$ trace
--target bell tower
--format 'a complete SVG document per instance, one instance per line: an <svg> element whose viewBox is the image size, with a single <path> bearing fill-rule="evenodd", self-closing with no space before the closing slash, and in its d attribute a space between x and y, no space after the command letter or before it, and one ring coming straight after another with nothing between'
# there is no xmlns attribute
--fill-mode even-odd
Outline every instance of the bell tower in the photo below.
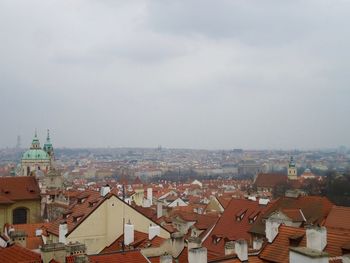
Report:
<svg viewBox="0 0 350 263"><path fill-rule="evenodd" d="M288 179L292 180L296 180L297 178L297 171L296 164L294 160L293 156L292 156L289 163L288 168Z"/></svg>

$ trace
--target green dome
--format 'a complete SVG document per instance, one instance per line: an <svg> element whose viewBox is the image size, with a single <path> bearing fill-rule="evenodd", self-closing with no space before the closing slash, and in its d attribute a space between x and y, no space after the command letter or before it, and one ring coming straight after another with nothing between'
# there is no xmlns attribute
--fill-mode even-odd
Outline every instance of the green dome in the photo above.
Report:
<svg viewBox="0 0 350 263"><path fill-rule="evenodd" d="M27 151L22 155L22 160L49 160L50 158L49 156L44 150L40 149L31 149Z"/></svg>

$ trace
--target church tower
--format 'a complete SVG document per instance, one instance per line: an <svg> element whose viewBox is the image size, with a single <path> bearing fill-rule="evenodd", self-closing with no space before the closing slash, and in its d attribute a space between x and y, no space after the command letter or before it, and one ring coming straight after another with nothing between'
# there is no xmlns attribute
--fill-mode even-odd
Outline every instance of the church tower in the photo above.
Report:
<svg viewBox="0 0 350 263"><path fill-rule="evenodd" d="M53 161L54 157L53 147L50 139L50 132L48 128L47 132L47 136L46 141L43 147L43 150L49 155L51 160Z"/></svg>
<svg viewBox="0 0 350 263"><path fill-rule="evenodd" d="M294 160L293 156L292 156L289 163L288 168L288 179L292 180L296 180L297 178L297 171L296 164Z"/></svg>

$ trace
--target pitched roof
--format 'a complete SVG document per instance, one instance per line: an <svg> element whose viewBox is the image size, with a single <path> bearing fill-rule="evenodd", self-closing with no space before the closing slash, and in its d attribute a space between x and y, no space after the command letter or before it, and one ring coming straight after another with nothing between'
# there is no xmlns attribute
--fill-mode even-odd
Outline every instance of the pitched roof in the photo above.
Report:
<svg viewBox="0 0 350 263"><path fill-rule="evenodd" d="M27 249L15 244L15 245L1 249L0 250L0 262L13 263L41 263L41 258L40 254L31 251L31 250Z"/></svg>
<svg viewBox="0 0 350 263"><path fill-rule="evenodd" d="M146 233L141 232L137 231L134 231L134 242L124 248L126 250L133 250L137 248L155 247L159 247L165 240L166 239L156 236L150 240L148 238L148 234ZM122 235L116 239L112 244L104 248L100 253L101 254L109 253L114 252L118 252L122 250L122 243L124 239L124 235Z"/></svg>
<svg viewBox="0 0 350 263"><path fill-rule="evenodd" d="M271 173L261 173L257 175L257 176L254 183L257 187L268 187L268 188L272 187L272 188L279 184L287 182L288 178L285 174Z"/></svg>
<svg viewBox="0 0 350 263"><path fill-rule="evenodd" d="M12 177L0 177L0 202L5 203L13 201L22 200L40 200L40 191L38 183L35 177L29 176L14 176Z"/></svg>
<svg viewBox="0 0 350 263"><path fill-rule="evenodd" d="M320 224L324 221L327 216L333 205L326 197L314 196L301 196L297 198L286 197L282 197L273 202L271 206L264 213L263 217L261 218L251 227L250 232L260 234L265 234L265 225L262 220L262 218L266 219L273 213L278 210L281 210L282 212L286 211L290 216L297 217L296 213L291 211L297 211L294 209L300 209L302 213L306 220L306 224Z"/></svg>
<svg viewBox="0 0 350 263"><path fill-rule="evenodd" d="M59 232L59 225L62 220L64 220L67 222L68 232L72 231L74 227L80 223L84 219L103 201L103 197L101 197L99 192L91 190L87 190L77 195L76 199L72 205L68 209L64 215L56 220L50 223L48 227L48 232L52 233L58 236Z"/></svg>
<svg viewBox="0 0 350 263"><path fill-rule="evenodd" d="M41 235L37 236L36 235L36 230L40 229L44 231L49 225L49 223L34 223L32 224L21 224L13 225L13 226L16 231L21 230L19 231L23 231L27 234L26 241L26 248L31 249L37 249L44 244Z"/></svg>
<svg viewBox="0 0 350 263"><path fill-rule="evenodd" d="M273 243L266 245L262 251L259 256L261 259L273 262L289 262L289 255L290 239L296 236L302 237L299 244L300 247L306 247L306 229L300 228L290 227L282 225L279 228L279 232ZM350 234L343 234L336 232L327 229L327 245L324 251L328 253L331 257L342 256L342 247L346 244L350 242Z"/></svg>
<svg viewBox="0 0 350 263"><path fill-rule="evenodd" d="M270 206L259 205L260 202L243 199L232 199L215 226L203 244L208 250L224 255L224 246L226 241L232 241L240 239L250 240L250 235L248 232L251 226L252 222L256 221L268 208Z"/></svg>
<svg viewBox="0 0 350 263"><path fill-rule="evenodd" d="M77 196L77 200L71 205L66 213L60 218L50 223L47 231L57 236L59 235L59 226L61 221L64 220L67 222L68 230L67 236L77 227L105 201L113 196L122 202L124 201L121 199L114 193L116 189L112 189L111 192L104 197L100 196L99 192L92 190L86 190ZM153 218L143 213L145 209L138 207L134 207L125 202L125 205L133 209L157 224ZM170 233L167 229L160 225L160 227ZM155 210L153 214L156 214ZM143 212L139 211L142 210Z"/></svg>
<svg viewBox="0 0 350 263"><path fill-rule="evenodd" d="M350 207L337 206L333 206L330 212L329 213L324 225L328 228L344 229L345 230L350 231Z"/></svg>
<svg viewBox="0 0 350 263"><path fill-rule="evenodd" d="M106 254L95 255L91 255L90 254L89 259L91 263L121 263L119 262L128 263L142 263L142 262L146 263L150 262L141 254L142 253L138 250L134 251L131 251L114 253Z"/></svg>

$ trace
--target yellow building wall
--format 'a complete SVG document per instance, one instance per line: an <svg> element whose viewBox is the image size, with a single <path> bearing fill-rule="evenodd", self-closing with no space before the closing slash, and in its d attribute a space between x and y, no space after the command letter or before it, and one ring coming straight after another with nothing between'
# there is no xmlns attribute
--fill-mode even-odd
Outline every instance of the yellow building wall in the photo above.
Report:
<svg viewBox="0 0 350 263"><path fill-rule="evenodd" d="M17 208L23 207L28 209L27 216L27 223L37 223L41 222L41 207L40 200L32 200L28 201L17 201L13 204L9 205L0 205L0 226L2 226L6 223L13 224L12 218L13 210Z"/></svg>
<svg viewBox="0 0 350 263"><path fill-rule="evenodd" d="M67 242L73 242L77 241L86 244L87 248L87 254L95 254L100 252L104 248L116 240L123 232L123 214L125 217L125 223L130 222L134 225L134 229L141 232L148 233L149 224L155 225L152 221L126 204L115 196L112 196L108 199L107 199L74 230L67 238ZM160 227L160 237L165 238L170 238L170 233Z"/></svg>

